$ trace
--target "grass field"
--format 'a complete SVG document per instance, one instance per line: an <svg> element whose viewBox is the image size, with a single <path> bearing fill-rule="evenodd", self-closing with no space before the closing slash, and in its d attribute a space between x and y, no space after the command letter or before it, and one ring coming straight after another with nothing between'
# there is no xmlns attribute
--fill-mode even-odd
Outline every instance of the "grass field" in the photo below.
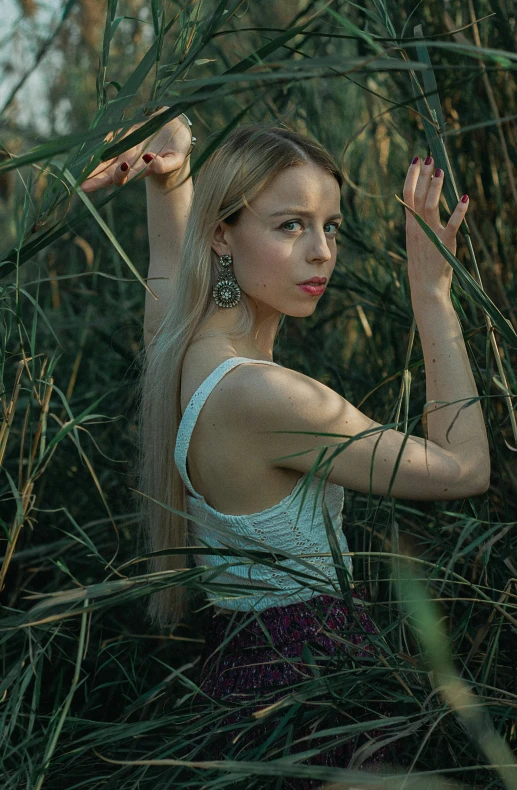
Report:
<svg viewBox="0 0 517 790"><path fill-rule="evenodd" d="M278 788L282 776L312 775L333 788L370 786L362 772L299 766L281 756L296 733L292 721L311 721L313 695L326 707L337 697L374 711L379 700L403 704L408 714L389 731L404 738L412 769L377 781L376 788L517 788L517 637L517 428L515 416L517 343L517 82L517 14L514 4L503 0L325 2L303 0L158 2L153 0L65 3L54 26L38 29L35 4L19 2L20 23L0 43L6 49L17 38L34 52L23 67L37 74L51 50L63 56L48 92L48 139L18 119L25 93L22 67L3 106L0 154L0 360L3 421L0 431L0 521L4 546L1 574L0 768L5 789ZM206 729L214 731L223 712L218 706L193 714L207 609L193 611L172 635L149 631L143 613L150 592L178 582L196 591L208 589L197 568L151 580L139 548L139 522L133 495L135 425L132 396L139 376L148 249L144 184L140 183L86 197L76 187L108 151L106 132L134 123L152 103L190 114L198 141L192 160L194 175L210 151L213 133L226 134L236 121L277 120L315 136L335 155L345 174L338 260L328 291L309 320L286 319L275 346L275 360L326 383L375 420L421 436L425 389L422 354L409 296L402 187L410 159L431 153L445 173L443 221L461 194L470 195L469 215L458 240L453 293L482 401L491 446L492 484L486 495L459 501L420 502L346 492L343 520L357 581L368 580L376 621L384 631L394 658L360 678L335 664L331 687L314 677L299 685L272 714L280 724L273 739L220 764L196 765ZM65 124L55 121L64 100L71 105ZM328 735L329 739L352 737L353 728Z"/></svg>

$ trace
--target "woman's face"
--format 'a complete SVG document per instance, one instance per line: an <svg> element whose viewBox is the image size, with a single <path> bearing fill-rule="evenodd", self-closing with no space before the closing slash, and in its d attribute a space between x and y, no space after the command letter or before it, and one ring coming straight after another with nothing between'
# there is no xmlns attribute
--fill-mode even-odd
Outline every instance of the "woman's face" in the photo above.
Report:
<svg viewBox="0 0 517 790"><path fill-rule="evenodd" d="M243 209L236 225L231 226L222 221L215 233L212 246L218 255L229 254L233 257L232 269L239 286L255 303L262 319L276 312L298 317L311 315L320 297L304 291L298 284L315 276L330 278L336 262L336 236L342 217L340 213L340 188L335 178L319 166L311 163L289 167L279 173L261 193Z"/></svg>

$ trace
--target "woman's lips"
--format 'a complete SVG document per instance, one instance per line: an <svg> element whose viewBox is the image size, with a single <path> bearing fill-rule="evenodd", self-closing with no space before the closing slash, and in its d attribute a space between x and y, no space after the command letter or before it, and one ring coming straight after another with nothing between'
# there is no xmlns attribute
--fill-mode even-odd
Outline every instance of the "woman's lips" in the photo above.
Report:
<svg viewBox="0 0 517 790"><path fill-rule="evenodd" d="M325 290L325 284L317 285L314 283L303 283L298 286L303 290L312 295L321 295Z"/></svg>

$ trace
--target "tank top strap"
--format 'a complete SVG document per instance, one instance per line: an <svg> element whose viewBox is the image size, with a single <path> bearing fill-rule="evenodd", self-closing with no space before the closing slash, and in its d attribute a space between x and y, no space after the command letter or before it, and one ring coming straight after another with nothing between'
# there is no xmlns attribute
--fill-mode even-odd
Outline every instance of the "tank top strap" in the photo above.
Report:
<svg viewBox="0 0 517 790"><path fill-rule="evenodd" d="M188 449L192 433L201 410L206 400L211 392L227 372L243 362L252 362L280 366L272 361L240 357L232 357L224 361L214 369L212 373L206 378L194 393L186 407L178 429L174 454L174 460L177 468L186 486L193 496L199 499L203 498L194 489L188 476L186 466Z"/></svg>

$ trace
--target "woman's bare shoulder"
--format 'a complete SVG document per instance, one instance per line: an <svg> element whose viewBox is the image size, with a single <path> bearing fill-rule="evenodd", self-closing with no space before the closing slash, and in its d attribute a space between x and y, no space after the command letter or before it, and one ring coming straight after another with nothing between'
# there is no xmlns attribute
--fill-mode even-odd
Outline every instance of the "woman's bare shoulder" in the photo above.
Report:
<svg viewBox="0 0 517 790"><path fill-rule="evenodd" d="M248 370L235 378L231 386L236 406L245 421L253 419L254 424L276 422L310 420L318 414L323 417L322 411L334 412L345 407L346 401L336 392L319 381L298 371L279 365L250 364L245 366Z"/></svg>

